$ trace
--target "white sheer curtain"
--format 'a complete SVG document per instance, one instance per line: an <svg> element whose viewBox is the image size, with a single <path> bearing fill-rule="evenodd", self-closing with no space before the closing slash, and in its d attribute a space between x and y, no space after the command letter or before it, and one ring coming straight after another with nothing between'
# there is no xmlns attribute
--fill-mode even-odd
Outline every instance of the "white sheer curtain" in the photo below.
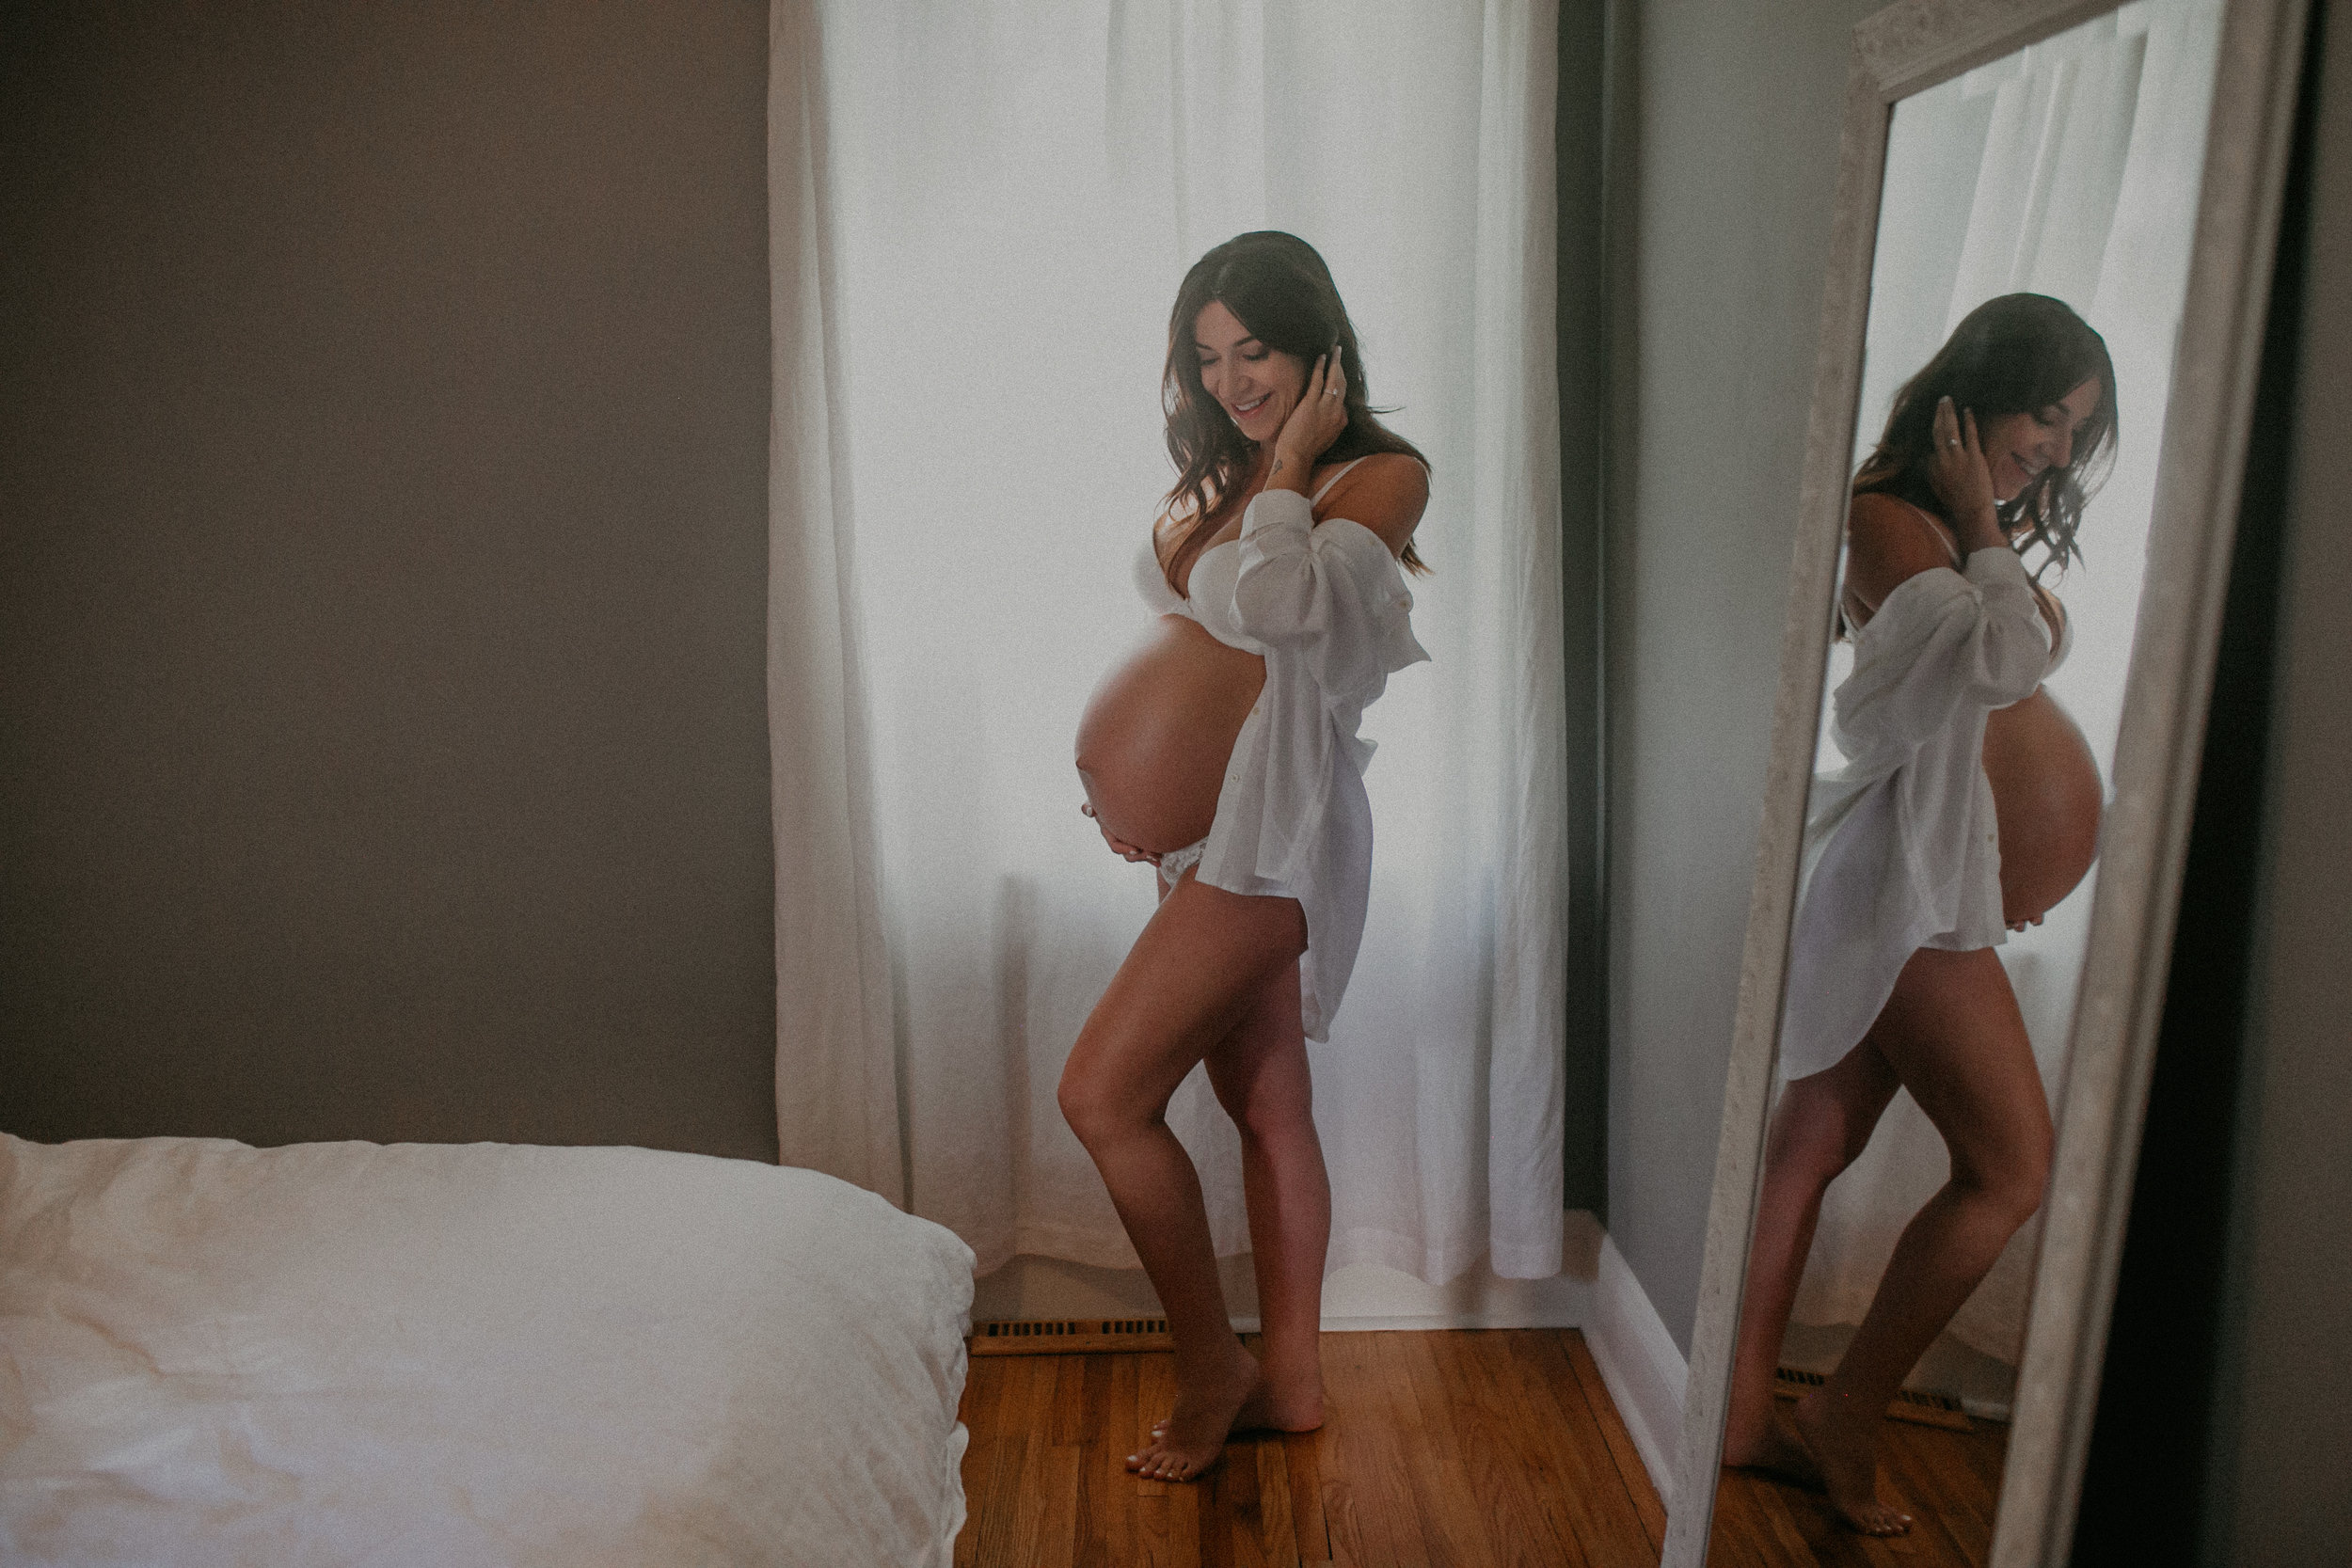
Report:
<svg viewBox="0 0 2352 1568"><path fill-rule="evenodd" d="M1435 464L1415 627L1436 661L1401 674L1368 718L1377 839L1370 928L1330 1044L1311 1048L1336 1205L1332 1266L1372 1259L1439 1281L1487 1257L1503 1275L1549 1275L1560 1261L1565 772L1553 313L1553 12L1546 3L1279 5L1052 0L1014 7L878 6L870 0L774 0L771 125L778 404L771 701L778 761L779 1097L784 1155L886 1191L969 1241L984 1272L1023 1252L1117 1267L1135 1261L1098 1178L1058 1115L1053 1090L1076 1030L1153 905L1152 872L1113 858L1079 812L1072 736L1088 690L1147 620L1131 580L1132 557L1170 479L1157 397L1168 309L1184 269L1210 245L1246 229L1289 229L1323 251L1361 334L1373 396ZM1246 1249L1235 1145L1197 1072L1170 1117L1200 1164L1220 1251Z"/></svg>
<svg viewBox="0 0 2352 1568"><path fill-rule="evenodd" d="M2191 240L2218 34L2220 0L2140 0L1899 104L1891 127L1855 460L1875 442L1898 387L1926 362L1970 309L2000 293L2028 290L2067 300L2105 337L2117 369L2121 437L2114 470L2083 518L2083 562L2056 584L2074 628L2069 661L2047 684L2083 728L2106 779L2111 772ZM1794 1314L1801 1323L1858 1323L1901 1227L1947 1174L1943 1143L1908 1095L1899 1096L1862 1160L1830 1190ZM2090 879L2044 921L2000 948L2051 1094L2059 1085L2091 902ZM2014 1363L2040 1222L2023 1229L1951 1328L1964 1343ZM1829 689L1844 678L1851 652L1833 652Z"/></svg>

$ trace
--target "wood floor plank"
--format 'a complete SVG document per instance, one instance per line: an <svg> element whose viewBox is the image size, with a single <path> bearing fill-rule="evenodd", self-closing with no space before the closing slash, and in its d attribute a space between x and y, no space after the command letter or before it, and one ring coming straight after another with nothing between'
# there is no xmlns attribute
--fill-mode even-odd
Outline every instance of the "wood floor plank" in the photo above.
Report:
<svg viewBox="0 0 2352 1568"><path fill-rule="evenodd" d="M1078 1479L1077 1517L1073 1530L1079 1568L1129 1568L1136 1560L1135 1530L1136 1481L1123 1467L1136 1420L1137 1356L1095 1354L1084 1356L1083 1386L1087 1427Z"/></svg>
<svg viewBox="0 0 2352 1568"><path fill-rule="evenodd" d="M1359 1568L1424 1563L1428 1557L1393 1434L1388 1431L1388 1402L1381 1386L1371 1335L1353 1333L1327 1337L1325 1358L1328 1423L1333 1439L1324 1445L1323 1497L1334 1560Z"/></svg>
<svg viewBox="0 0 2352 1568"><path fill-rule="evenodd" d="M1076 1449L1054 1442L1054 1418L1063 1383L1072 1371L1073 1356L1030 1356L1033 1366L1022 1409L1021 1445L1023 1459L1015 1487L1014 1527L1008 1561L1027 1568L1070 1568L1072 1560L1071 1523L1074 1518Z"/></svg>
<svg viewBox="0 0 2352 1568"><path fill-rule="evenodd" d="M1288 1494L1299 1558L1306 1563L1327 1562L1333 1554L1325 1517L1321 1481L1325 1445L1331 1441L1328 1419L1317 1432L1291 1435L1282 1440L1281 1454L1288 1480Z"/></svg>
<svg viewBox="0 0 2352 1568"><path fill-rule="evenodd" d="M1260 1568L1264 1559L1257 1468L1252 1439L1236 1439L1230 1442L1219 1461L1194 1487L1200 1497L1200 1560L1203 1568Z"/></svg>
<svg viewBox="0 0 2352 1568"><path fill-rule="evenodd" d="M1626 1426L1614 1406L1581 1330L1558 1330L1558 1338L1598 1424L1653 1546L1662 1548L1665 1526L1663 1505Z"/></svg>
<svg viewBox="0 0 2352 1568"><path fill-rule="evenodd" d="M977 1531L974 1568L1009 1568L1017 1561L1013 1538L1019 1525L1017 1501L1025 1465L1028 1410L1042 1357L1008 1357L996 1402L990 1470L983 1485L993 1506L976 1513L966 1528Z"/></svg>
<svg viewBox="0 0 2352 1568"><path fill-rule="evenodd" d="M1170 1556L1169 1485L1146 1480L1128 1473L1127 1481L1134 1488L1138 1560L1150 1568L1194 1568ZM1171 1408L1174 1388L1172 1354L1155 1354L1137 1356L1137 1402L1133 1430L1129 1432L1121 1450L1122 1471L1125 1455L1140 1451L1151 1440L1150 1427Z"/></svg>
<svg viewBox="0 0 2352 1568"><path fill-rule="evenodd" d="M1407 1470L1414 1483L1424 1536L1433 1551L1432 1564L1486 1564L1502 1561L1486 1510L1483 1509L1466 1460L1465 1420L1457 1420L1454 1398L1438 1373L1426 1334L1397 1333L1381 1336L1380 1355L1398 1405L1414 1411L1420 1442L1408 1455Z"/></svg>
<svg viewBox="0 0 2352 1568"><path fill-rule="evenodd" d="M1050 1428L1041 1427L1030 1435L1030 1462L1025 1470L1020 1512L1024 1528L1016 1534L1018 1561L1031 1568L1074 1568L1076 1496L1083 1453L1081 1446L1052 1443Z"/></svg>
<svg viewBox="0 0 2352 1568"><path fill-rule="evenodd" d="M1596 1568L1650 1568L1658 1556L1565 1353L1550 1335L1516 1335L1494 1355L1497 1377L1515 1389L1530 1416L1519 1427L1521 1442L1540 1445L1561 1483L1541 1497L1557 1533L1569 1536Z"/></svg>
<svg viewBox="0 0 2352 1568"><path fill-rule="evenodd" d="M1743 1568L1800 1568L1811 1560L1801 1538L1784 1541L1770 1514L1772 1500L1749 1478L1735 1472L1725 1472L1719 1485L1709 1533L1708 1564L1740 1564Z"/></svg>
<svg viewBox="0 0 2352 1568"><path fill-rule="evenodd" d="M1497 1527L1493 1536L1499 1568L1590 1568L1588 1559L1567 1516L1563 1480L1549 1454L1550 1444L1520 1429L1533 1418L1521 1391L1509 1379L1505 1343L1498 1331L1423 1336L1435 1375L1455 1402L1455 1422L1474 1503Z"/></svg>
<svg viewBox="0 0 2352 1568"><path fill-rule="evenodd" d="M1601 1428L1601 1415L1578 1377L1559 1334L1548 1330L1511 1335L1507 1363L1536 1419L1530 1424L1547 1441L1566 1482L1563 1489L1575 1538L1596 1568L1648 1568L1657 1561L1659 1546ZM1599 1403L1613 1413L1602 1388Z"/></svg>
<svg viewBox="0 0 2352 1568"><path fill-rule="evenodd" d="M1897 1489L1915 1500L1914 1534L1933 1541L1936 1560L1979 1568L1990 1552L1994 1498L1967 1465L1968 1434L1889 1421L1886 1442L1883 1444L1883 1463Z"/></svg>
<svg viewBox="0 0 2352 1568"><path fill-rule="evenodd" d="M968 1518L954 1545L954 1568L973 1568L978 1556L980 1532L974 1514L992 1504L991 1481L995 1451L1004 1426L996 1414L1007 1369L1002 1358L971 1358L958 1417L967 1429L968 1440L961 1468Z"/></svg>
<svg viewBox="0 0 2352 1568"><path fill-rule="evenodd" d="M1290 1438L1269 1436L1251 1445L1251 1455L1255 1463L1260 1507L1260 1537L1263 1560L1272 1568L1288 1568L1306 1554L1298 1534L1290 1489L1290 1473L1286 1451Z"/></svg>

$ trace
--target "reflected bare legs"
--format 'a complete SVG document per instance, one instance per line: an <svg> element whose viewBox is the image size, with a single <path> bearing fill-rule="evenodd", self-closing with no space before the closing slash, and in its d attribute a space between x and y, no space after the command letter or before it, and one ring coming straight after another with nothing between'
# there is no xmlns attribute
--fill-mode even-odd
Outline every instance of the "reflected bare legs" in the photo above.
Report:
<svg viewBox="0 0 2352 1568"><path fill-rule="evenodd" d="M1099 1170L1170 1323L1178 1390L1173 1412L1130 1465L1151 1480L1192 1480L1215 1462L1230 1431L1246 1424L1308 1431L1323 1419L1318 1349L1321 1284L1331 1213L1327 1178L1311 1117L1311 1093L1300 1020L1296 962L1305 946L1305 919L1295 899L1237 895L1186 877L1163 900L1082 1030L1060 1082L1059 1105ZM1242 1134L1245 1188L1263 1325L1263 1368L1233 1335L1225 1305L1196 1169L1164 1119L1168 1102L1195 1062L1205 1060L1214 1088Z"/></svg>
<svg viewBox="0 0 2352 1568"><path fill-rule="evenodd" d="M1832 1069L1788 1084L1774 1115L1733 1374L1725 1463L1761 1467L1823 1486L1842 1518L1865 1534L1901 1534L1911 1520L1877 1499L1875 1483L1878 1426L1901 1383L2042 1199L2054 1137L2046 1099L2015 999L1994 949L1961 952L1915 952L1865 1040ZM1865 1320L1829 1382L1799 1402L1788 1431L1775 1423L1772 1407L1772 1373L1828 1182L1857 1158L1898 1085L1908 1088L1947 1145L1951 1175L1903 1231Z"/></svg>

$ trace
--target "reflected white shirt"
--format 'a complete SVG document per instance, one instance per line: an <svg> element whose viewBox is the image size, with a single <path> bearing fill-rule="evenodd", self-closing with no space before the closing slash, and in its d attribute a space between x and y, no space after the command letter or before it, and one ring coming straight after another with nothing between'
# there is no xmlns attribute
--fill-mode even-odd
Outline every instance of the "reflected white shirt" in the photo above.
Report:
<svg viewBox="0 0 2352 1568"><path fill-rule="evenodd" d="M1831 736L1848 764L1815 777L1810 798L1782 1033L1780 1076L1792 1080L1826 1069L1858 1044L1888 999L1904 962L1921 946L1961 952L2005 942L1994 801L1981 762L1987 713L2030 697L2053 664L2051 637L2023 565L2011 549L1995 546L1970 552L1962 570L1940 566L1898 583L1855 639L1853 671L1832 696Z"/></svg>

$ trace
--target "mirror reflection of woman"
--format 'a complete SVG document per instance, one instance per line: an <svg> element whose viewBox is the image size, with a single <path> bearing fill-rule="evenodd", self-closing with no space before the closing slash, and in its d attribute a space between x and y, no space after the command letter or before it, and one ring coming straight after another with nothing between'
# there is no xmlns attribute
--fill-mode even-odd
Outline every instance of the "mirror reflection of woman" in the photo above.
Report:
<svg viewBox="0 0 2352 1568"><path fill-rule="evenodd" d="M1978 307L1897 397L1883 437L1853 481L1840 605L1855 664L1832 698L1831 734L1848 764L1814 782L1782 1037L1783 1090L1771 1127L1726 1425L1725 1463L1763 1468L1822 1489L1844 1522L1868 1535L1902 1534L1911 1520L1875 1492L1879 1424L1902 1382L2042 1200L2054 1135L2044 1090L2015 996L1994 949L2009 931L2035 924L2086 875L2095 853L2102 788L2089 745L2041 683L2066 654L2070 630L2060 603L2024 567L2022 553L2038 549L2043 575L2077 557L2074 536L2085 498L2111 460L2117 420L2113 370L2102 339L2060 300L2013 293ZM1898 1088L1908 1088L1948 1148L1950 1177L1903 1230L1869 1308L1834 1373L1782 1418L1773 1407L1773 1374L1827 1185L1858 1157Z"/></svg>
<svg viewBox="0 0 2352 1568"><path fill-rule="evenodd" d="M1175 1405L1128 1467L1152 1480L1190 1481L1213 1464L1234 1429L1311 1430L1323 1421L1319 1302L1331 1220L1328 1181L1314 1124L1306 1040L1327 1038L1363 931L1373 839L1358 720L1394 671L1427 657L1412 637L1403 566L1422 569L1410 543L1427 499L1426 464L1369 409L1357 339L1325 263L1292 235L1261 230L1216 246L1187 272L1171 315L1164 387L1168 447L1180 476L1138 562L1138 587L1158 616L1141 642L1096 688L1080 724L1076 755L1089 815L1114 851L1158 866L1161 902L1081 1031L1059 1084L1059 1107L1095 1163L1166 1313L1175 1352ZM1170 1098L1196 1063L1205 1063L1210 1085L1237 1127L1262 1329L1257 1357L1232 1332L1196 1169L1164 1118Z"/></svg>

